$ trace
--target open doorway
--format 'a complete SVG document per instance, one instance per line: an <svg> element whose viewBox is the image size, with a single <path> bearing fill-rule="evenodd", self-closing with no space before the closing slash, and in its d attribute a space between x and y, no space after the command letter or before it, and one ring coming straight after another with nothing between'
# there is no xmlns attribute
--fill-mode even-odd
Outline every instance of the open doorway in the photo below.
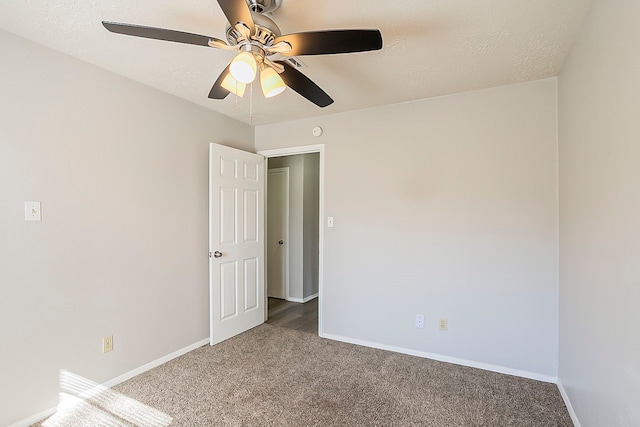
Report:
<svg viewBox="0 0 640 427"><path fill-rule="evenodd" d="M268 316L266 323L321 335L322 242L323 238L322 227L323 201L322 146L313 146L259 153L266 157L267 182L266 207L266 279Z"/></svg>

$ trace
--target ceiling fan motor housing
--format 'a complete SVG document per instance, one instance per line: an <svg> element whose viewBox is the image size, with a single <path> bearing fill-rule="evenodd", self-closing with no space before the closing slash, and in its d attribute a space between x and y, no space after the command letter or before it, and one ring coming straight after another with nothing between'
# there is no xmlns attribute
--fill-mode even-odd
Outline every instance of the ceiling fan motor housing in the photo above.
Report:
<svg viewBox="0 0 640 427"><path fill-rule="evenodd" d="M260 13L268 13L272 12L278 8L281 4L282 0L246 0L249 7L252 11Z"/></svg>
<svg viewBox="0 0 640 427"><path fill-rule="evenodd" d="M256 42L264 46L271 46L276 38L281 36L281 31L275 22L261 13L253 12L251 14L254 21L255 30L255 34L252 35L250 41ZM236 27L229 24L228 23L226 31L226 37L229 44L233 46L246 41L245 37Z"/></svg>

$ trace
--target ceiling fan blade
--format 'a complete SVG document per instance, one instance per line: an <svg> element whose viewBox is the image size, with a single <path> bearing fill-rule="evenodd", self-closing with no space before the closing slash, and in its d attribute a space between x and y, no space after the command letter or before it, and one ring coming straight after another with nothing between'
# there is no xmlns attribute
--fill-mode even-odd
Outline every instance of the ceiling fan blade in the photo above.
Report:
<svg viewBox="0 0 640 427"><path fill-rule="evenodd" d="M292 48L290 52L282 53L285 56L312 55L335 54L378 50L382 48L382 36L379 30L371 30L362 29L358 30L335 30L311 32L293 33L279 37L274 40L274 45L282 41L288 43Z"/></svg>
<svg viewBox="0 0 640 427"><path fill-rule="evenodd" d="M219 42L225 44L223 41L212 37L173 30L129 24L117 23L113 22L103 21L102 23L105 28L111 32L121 34L147 38L196 45L209 46L209 41Z"/></svg>
<svg viewBox="0 0 640 427"><path fill-rule="evenodd" d="M277 62L284 66L284 72L280 74L280 76L288 87L318 106L323 108L333 103L333 99L310 79L296 69L283 62Z"/></svg>
<svg viewBox="0 0 640 427"><path fill-rule="evenodd" d="M229 71L229 66L227 66L222 72L214 84L207 98L214 99L223 99L228 96L230 92L226 89L221 86L222 82Z"/></svg>
<svg viewBox="0 0 640 427"><path fill-rule="evenodd" d="M252 34L254 31L254 22L249 8L247 4L246 0L218 0L218 2L229 23L234 26L238 23L244 23L249 29Z"/></svg>

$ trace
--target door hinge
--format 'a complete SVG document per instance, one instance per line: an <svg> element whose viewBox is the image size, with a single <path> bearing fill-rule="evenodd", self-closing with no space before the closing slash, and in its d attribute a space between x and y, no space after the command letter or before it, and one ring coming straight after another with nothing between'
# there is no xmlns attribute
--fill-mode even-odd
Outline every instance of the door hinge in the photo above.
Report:
<svg viewBox="0 0 640 427"><path fill-rule="evenodd" d="M209 258L212 258L212 252L209 252Z"/></svg>

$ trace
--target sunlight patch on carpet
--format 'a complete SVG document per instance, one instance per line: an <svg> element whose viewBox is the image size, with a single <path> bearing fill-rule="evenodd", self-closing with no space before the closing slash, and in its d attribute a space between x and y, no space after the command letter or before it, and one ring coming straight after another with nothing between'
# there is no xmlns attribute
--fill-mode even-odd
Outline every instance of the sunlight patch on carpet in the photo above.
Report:
<svg viewBox="0 0 640 427"><path fill-rule="evenodd" d="M166 427L170 425L173 419L168 415L158 410L94 382L65 370L60 371L60 392L58 408L55 414L41 424L44 427L89 426L98 425L108 427L129 426L152 427Z"/></svg>

